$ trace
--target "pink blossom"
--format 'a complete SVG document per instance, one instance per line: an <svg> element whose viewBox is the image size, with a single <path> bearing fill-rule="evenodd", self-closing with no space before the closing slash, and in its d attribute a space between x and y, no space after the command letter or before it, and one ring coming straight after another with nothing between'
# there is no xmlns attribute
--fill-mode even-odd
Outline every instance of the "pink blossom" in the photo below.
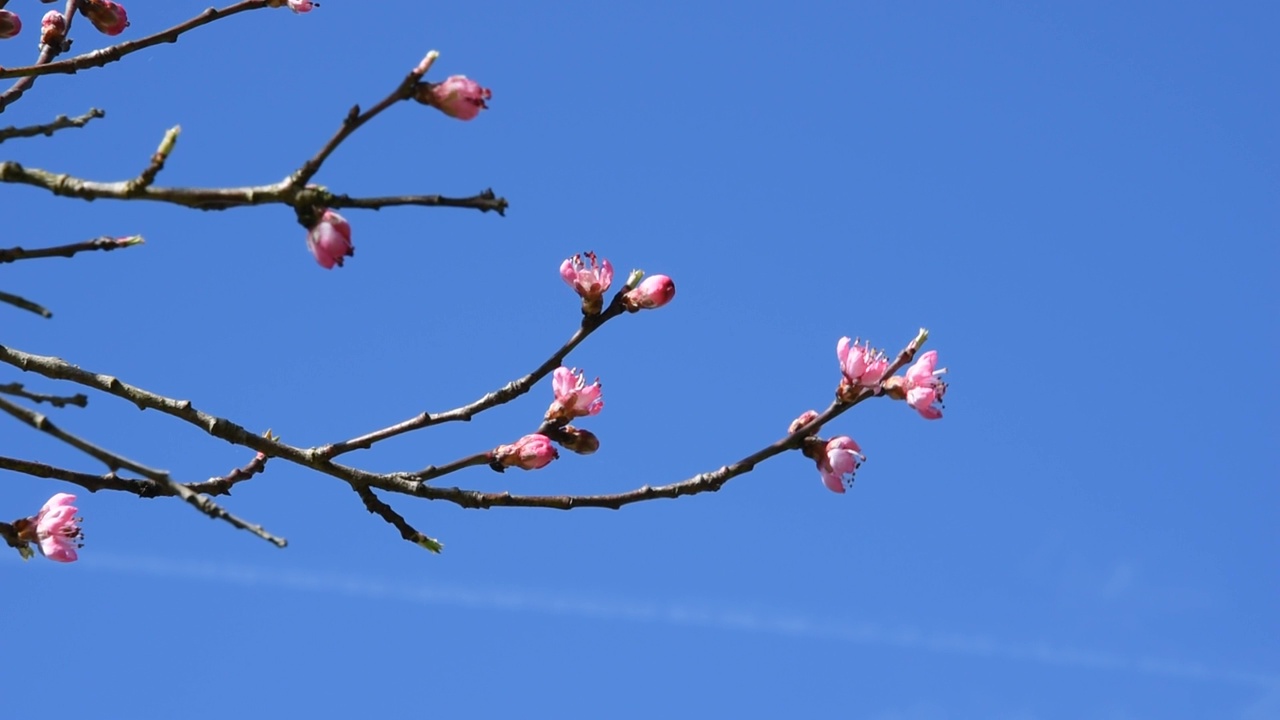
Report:
<svg viewBox="0 0 1280 720"><path fill-rule="evenodd" d="M592 252L587 252L565 259L560 267L560 273L565 282L573 288L583 299L583 311L588 314L596 314L601 311L603 294L609 289L613 276L613 267L607 259L600 259Z"/></svg>
<svg viewBox="0 0 1280 720"><path fill-rule="evenodd" d="M20 33L22 26L20 18L17 14L7 10L0 10L0 39L8 39L14 37Z"/></svg>
<svg viewBox="0 0 1280 720"><path fill-rule="evenodd" d="M945 368L935 370L937 359L937 351L932 350L923 354L905 373L904 390L908 404L915 409L926 419L938 419L942 417L942 402L947 386L939 377L947 372Z"/></svg>
<svg viewBox="0 0 1280 720"><path fill-rule="evenodd" d="M81 12L97 30L109 36L119 35L129 24L125 8L119 4L110 0L77 0L77 6Z"/></svg>
<svg viewBox="0 0 1280 720"><path fill-rule="evenodd" d="M864 345L859 345L857 340L852 340L848 337L843 337L838 341L837 353L845 383L852 386L875 387L879 384L890 364L882 351L871 349L869 342Z"/></svg>
<svg viewBox="0 0 1280 720"><path fill-rule="evenodd" d="M329 270L336 264L341 267L345 257L354 255L354 249L351 239L351 226L340 214L326 208L316 224L308 231L307 246L320 265Z"/></svg>
<svg viewBox="0 0 1280 720"><path fill-rule="evenodd" d="M602 389L598 377L593 384L587 385L584 376L579 370L561 366L553 372L552 386L555 399L547 411L545 418L547 422L566 421L573 418L599 414L604 405L601 395Z"/></svg>
<svg viewBox="0 0 1280 720"><path fill-rule="evenodd" d="M76 516L77 510L72 504L75 500L75 496L67 493L58 493L51 497L40 510L35 519L36 534L43 554L50 559L59 562L72 562L78 559L77 550L80 545L81 533Z"/></svg>
<svg viewBox="0 0 1280 720"><path fill-rule="evenodd" d="M43 16L41 26L41 44L52 46L59 46L65 38L66 28L65 18L61 12L52 9Z"/></svg>
<svg viewBox="0 0 1280 720"><path fill-rule="evenodd" d="M844 493L847 486L851 487L854 481L855 472L865 459L858 444L849 436L838 436L828 441L822 456L818 460L818 467L823 484L830 490L837 493Z"/></svg>
<svg viewBox="0 0 1280 720"><path fill-rule="evenodd" d="M542 468L558 457L558 452L548 437L540 434L530 434L520 438L516 443L498 446L493 452L494 461L502 466L519 468L529 470Z"/></svg>
<svg viewBox="0 0 1280 720"><path fill-rule="evenodd" d="M429 89L429 97L418 96L420 100L436 107L447 115L464 121L474 119L481 110L487 108L486 102L492 95L490 90L461 75L455 75L438 84L425 86Z"/></svg>
<svg viewBox="0 0 1280 720"><path fill-rule="evenodd" d="M295 13L305 13L310 11L317 5L310 0L287 0L288 7Z"/></svg>
<svg viewBox="0 0 1280 720"><path fill-rule="evenodd" d="M634 311L645 309L659 308L668 303L675 296L675 285L670 277L661 274L648 276L636 287L623 295L623 301L629 310Z"/></svg>

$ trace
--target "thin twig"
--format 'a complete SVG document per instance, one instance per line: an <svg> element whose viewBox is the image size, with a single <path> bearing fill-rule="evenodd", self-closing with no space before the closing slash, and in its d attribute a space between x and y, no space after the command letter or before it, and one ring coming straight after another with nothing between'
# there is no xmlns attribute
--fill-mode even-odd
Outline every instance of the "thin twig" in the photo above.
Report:
<svg viewBox="0 0 1280 720"><path fill-rule="evenodd" d="M183 33L222 18L242 12L267 7L269 0L245 0L221 9L209 8L196 17L155 34L93 51L55 62L37 63L30 66L0 69L0 79L19 77L34 77L51 74L70 74L85 69L104 66L134 52L156 45L175 42Z"/></svg>
<svg viewBox="0 0 1280 720"><path fill-rule="evenodd" d="M42 316L45 318L52 318L52 313L48 309L36 303L16 295L0 291L0 302L7 303Z"/></svg>
<svg viewBox="0 0 1280 720"><path fill-rule="evenodd" d="M107 251L134 246L144 242L143 236L138 235L115 238L103 236L91 240L65 245L27 250L21 247L15 247L6 249L0 248L0 264L21 260L54 257L72 257L78 253L89 251Z"/></svg>
<svg viewBox="0 0 1280 720"><path fill-rule="evenodd" d="M169 477L167 472L150 468L93 444L79 437L60 429L44 415L12 403L0 397L0 411L4 411L34 428L52 436L101 461L111 470L127 469L154 480L161 481L168 481Z"/></svg>
<svg viewBox="0 0 1280 720"><path fill-rule="evenodd" d="M336 132L314 156L306 161L288 180L289 184L294 187L302 187L319 171L323 163L340 145L347 138L367 122L391 106L401 101L411 99L419 82L438 56L437 52L433 50L410 72L390 94L367 111L361 113L358 105L352 107Z"/></svg>
<svg viewBox="0 0 1280 720"><path fill-rule="evenodd" d="M75 405L83 408L87 406L88 397L82 393L71 396L57 396L26 391L21 383L0 384L0 393L21 397L38 403L47 402L54 407L60 408L70 405Z"/></svg>
<svg viewBox="0 0 1280 720"><path fill-rule="evenodd" d="M287 540L271 534L260 525L250 523L228 512L209 497L198 493L186 486L170 480L166 482L178 496L206 515L214 519L222 519L237 528L245 530L281 548L287 547Z"/></svg>
<svg viewBox="0 0 1280 720"><path fill-rule="evenodd" d="M433 414L425 412L402 422L344 441L320 447L317 452L321 457L331 458L359 449L369 449L375 443L414 430L451 421L469 421L477 414L510 401L530 391L536 383L562 365L569 353L606 322L624 312L622 300L623 292L618 292L603 313L583 317L580 326L567 341L534 371L495 390L468 404L444 412Z"/></svg>
<svg viewBox="0 0 1280 720"><path fill-rule="evenodd" d="M211 478L203 482L187 483L186 486L194 491L210 495L216 495L231 494L231 488L239 483L250 479L264 470L268 457L259 451L249 463L242 467L236 468L225 475Z"/></svg>
<svg viewBox="0 0 1280 720"><path fill-rule="evenodd" d="M378 498L371 488L361 485L354 485L353 488L361 498L369 512L378 515L398 530L402 538L434 553L440 553L443 546L438 540L430 537L412 527L409 523L390 506Z"/></svg>
<svg viewBox="0 0 1280 720"><path fill-rule="evenodd" d="M67 128L80 128L87 124L90 120L105 117L105 112L96 108L92 108L86 113L74 118L69 118L65 115L59 115L52 122L20 127L16 126L0 129L0 142L13 138L32 137L40 135L51 136L55 131Z"/></svg>

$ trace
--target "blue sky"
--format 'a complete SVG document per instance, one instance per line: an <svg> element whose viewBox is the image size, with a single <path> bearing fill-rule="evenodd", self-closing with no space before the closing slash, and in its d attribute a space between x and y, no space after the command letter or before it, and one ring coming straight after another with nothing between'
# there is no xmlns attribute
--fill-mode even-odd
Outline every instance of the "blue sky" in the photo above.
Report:
<svg viewBox="0 0 1280 720"><path fill-rule="evenodd" d="M859 335L896 351L923 325L951 373L946 418L932 424L887 399L857 408L829 427L858 439L869 458L847 496L825 491L810 460L787 454L711 494L608 511L470 510L388 497L420 529L446 542L440 557L404 542L341 483L277 462L224 503L291 541L283 552L173 501L79 491L88 543L74 566L0 556L9 663L0 698L15 717L50 705L82 717L375 714L596 717L823 715L877 720L1280 717L1276 428L1278 167L1277 10L1272 4L764 3L362 3L327 0L314 13L250 12L108 67L41 81L0 123L24 125L101 106L107 118L57 136L4 142L0 158L104 181L136 175L170 125L184 132L159 182L170 185L250 185L280 180L327 140L350 105L380 100L430 48L443 53L431 77L463 72L493 89L492 108L468 124L405 103L346 142L315 179L337 192L471 194L489 186L512 202L507 218L444 208L348 212L358 253L341 271L318 268L289 209L274 206L212 214L137 203L62 201L30 187L2 186L3 246L63 244L103 234L147 236L139 249L0 266L0 288L47 304L53 320L0 307L0 343L110 373L301 445L319 445L472 400L533 368L574 331L579 303L555 273L562 258L585 249L677 280L671 306L613 321L570 358L605 385L605 412L583 424L602 437L602 451L531 473L460 472L445 483L525 493L602 493L687 478L774 442L802 410L826 407L838 378L834 349L840 335ZM51 414L60 425L183 479L200 480L246 463L252 454L106 396ZM507 442L535 427L551 396L545 383L521 400L463 423L400 438L348 458L373 470L418 469ZM92 460L12 422L0 425L0 453L99 472ZM0 515L18 517L67 485L0 472ZM204 3L129 3L132 38L169 26L204 9ZM40 5L16 0L29 29L0 47L0 66L29 63ZM0 369L0 380L51 393L71 388ZM104 41L78 27L77 52Z"/></svg>

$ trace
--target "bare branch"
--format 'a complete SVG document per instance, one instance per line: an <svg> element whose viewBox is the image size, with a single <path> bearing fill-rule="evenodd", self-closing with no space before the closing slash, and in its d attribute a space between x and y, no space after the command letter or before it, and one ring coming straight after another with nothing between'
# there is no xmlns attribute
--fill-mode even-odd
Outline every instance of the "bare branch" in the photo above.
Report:
<svg viewBox="0 0 1280 720"><path fill-rule="evenodd" d="M70 405L75 405L81 407L87 407L88 397L81 393L71 396L59 396L28 392L21 383L0 384L0 393L24 398L38 403L47 402L55 407L60 408Z"/></svg>
<svg viewBox="0 0 1280 720"><path fill-rule="evenodd" d="M214 477L202 482L188 483L187 487L197 492L212 495L230 494L232 487L241 482L248 480L264 470L268 457L260 452L249 463L242 467L234 469L225 475L218 477Z"/></svg>
<svg viewBox="0 0 1280 720"><path fill-rule="evenodd" d="M246 11L268 7L269 0L244 0L221 9L210 8L194 18L152 35L128 41L56 62L38 62L30 66L0 69L0 79L11 78L31 78L51 74L72 74L83 69L104 66L134 52L163 43L173 43L184 33L213 21Z"/></svg>
<svg viewBox="0 0 1280 720"><path fill-rule="evenodd" d="M434 553L440 553L443 547L439 541L424 534L414 528L389 505L379 499L370 487L354 484L353 489L359 494L369 512L380 516L399 531L402 538Z"/></svg>
<svg viewBox="0 0 1280 720"><path fill-rule="evenodd" d="M144 242L143 236L138 235L115 238L104 236L78 243L52 247L27 250L21 247L15 247L7 249L0 248L0 264L21 260L54 257L72 257L80 252L93 251L107 251L134 246Z"/></svg>
<svg viewBox="0 0 1280 720"><path fill-rule="evenodd" d="M52 436L101 461L112 470L127 469L154 480L161 481L168 481L168 476L166 472L150 468L116 454L60 429L42 414L14 404L0 398L0 411L6 412L34 428Z"/></svg>
<svg viewBox="0 0 1280 720"><path fill-rule="evenodd" d="M7 293L0 291L0 302L7 303L42 316L45 318L52 318L52 313L48 309L36 303L16 295Z"/></svg>
<svg viewBox="0 0 1280 720"><path fill-rule="evenodd" d="M105 112L96 108L92 108L86 113L74 118L69 118L65 115L59 115L52 122L21 127L15 126L0 129L0 143L12 138L33 137L39 135L52 136L55 131L68 128L80 128L87 124L90 120L105 117Z"/></svg>

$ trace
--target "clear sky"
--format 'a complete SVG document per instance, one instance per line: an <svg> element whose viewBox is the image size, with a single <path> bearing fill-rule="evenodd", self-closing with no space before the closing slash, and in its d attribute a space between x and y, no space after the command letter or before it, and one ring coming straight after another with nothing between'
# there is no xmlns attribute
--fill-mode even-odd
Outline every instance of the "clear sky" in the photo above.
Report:
<svg viewBox="0 0 1280 720"><path fill-rule="evenodd" d="M555 272L566 255L593 248L616 264L674 276L679 294L669 307L613 321L570 358L604 383L606 410L583 424L601 436L602 450L529 473L469 469L444 484L532 493L616 492L715 469L779 438L800 411L827 406L837 381L836 339L855 334L895 351L925 325L952 381L944 420L928 423L900 403L868 402L829 426L858 439L869 458L848 495L828 493L808 459L788 453L712 494L610 510L476 510L388 496L412 522L447 545L439 557L403 541L342 483L278 461L224 502L291 541L282 551L172 500L78 491L88 542L72 566L0 553L0 605L7 655L0 704L11 718L54 709L67 717L843 717L873 720L1280 717L1280 565L1276 290L1280 229L1280 54L1275 3L367 2L325 0L315 13L249 12L105 68L41 79L0 125L35 123L100 106L108 116L76 131L3 143L0 158L104 181L135 176L170 125L184 129L160 184L248 185L280 180L328 139L351 104L380 100L430 48L442 52L431 78L462 72L493 88L492 108L468 124L411 103L393 108L338 150L315 181L354 195L499 192L512 203L506 218L450 208L348 212L358 253L342 270L323 271L309 255L291 210L279 206L211 213L136 203L58 199L32 187L0 186L0 246L39 246L141 232L148 243L125 251L0 265L0 288L47 304L52 321L0 305L0 343L106 372L309 447L470 401L535 367L577 327L578 301ZM185 480L202 480L248 462L251 453L110 397L92 396L89 408L47 411L66 428ZM523 399L464 423L396 439L347 459L374 470L417 469L508 442L535 427L551 396L546 382ZM5 418L0 452L100 473L100 464ZM0 518L18 518L69 485L0 471ZM130 3L128 39L197 14L206 2ZM0 46L0 66L30 63L43 4L14 0L29 27ZM50 393L74 389L0 366L0 380ZM106 42L82 24L73 35L81 53Z"/></svg>

